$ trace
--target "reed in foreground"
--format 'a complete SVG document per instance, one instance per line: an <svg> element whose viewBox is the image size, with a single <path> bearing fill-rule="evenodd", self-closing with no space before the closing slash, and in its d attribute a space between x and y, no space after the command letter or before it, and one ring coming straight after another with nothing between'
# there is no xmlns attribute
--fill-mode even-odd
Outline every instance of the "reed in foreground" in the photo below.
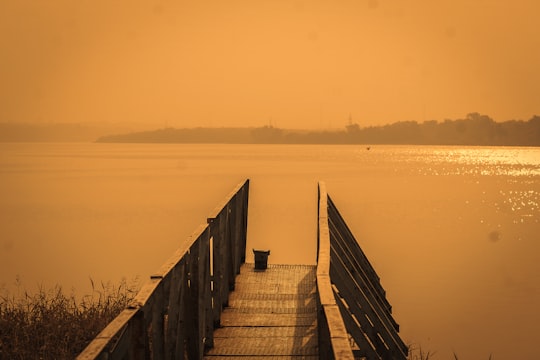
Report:
<svg viewBox="0 0 540 360"><path fill-rule="evenodd" d="M424 351L421 347L421 346L416 347L418 346L409 345L409 351L408 355L407 360L429 360L434 359L436 352L426 351ZM455 360L459 360L458 354L455 352L453 352L453 356ZM493 360L493 356L494 355L490 354L488 360Z"/></svg>
<svg viewBox="0 0 540 360"><path fill-rule="evenodd" d="M409 350L407 359L410 360L429 360L434 358L435 352L427 351L423 350L421 346L417 346L409 345Z"/></svg>
<svg viewBox="0 0 540 360"><path fill-rule="evenodd" d="M60 285L48 290L41 288L33 295L25 291L22 296L6 295L0 296L0 359L72 359L113 319L124 309L137 293L139 283L135 280L129 283L124 279L118 286L110 283L102 283L100 288L96 288L91 279L93 291L91 295L86 295L79 299L73 294L67 296Z"/></svg>

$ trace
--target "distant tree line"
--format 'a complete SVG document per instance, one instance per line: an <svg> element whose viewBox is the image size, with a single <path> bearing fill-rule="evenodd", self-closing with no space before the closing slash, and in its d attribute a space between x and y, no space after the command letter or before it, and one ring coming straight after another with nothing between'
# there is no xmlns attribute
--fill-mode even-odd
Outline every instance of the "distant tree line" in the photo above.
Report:
<svg viewBox="0 0 540 360"><path fill-rule="evenodd" d="M372 127L360 130L353 138L358 139L359 137L363 140L372 139L371 143L416 144L467 145L514 146L540 146L540 116L535 116L528 121L516 121L496 122L488 116L475 113L467 114L466 119L446 120L442 122L432 121L426 121L420 124L413 121L401 122L381 127Z"/></svg>
<svg viewBox="0 0 540 360"><path fill-rule="evenodd" d="M282 129L271 126L267 126L255 128L199 128L183 129L167 128L158 130L100 137L97 141L102 142L202 143L265 143L288 144L414 144L437 145L475 145L498 146L540 146L540 116L533 116L529 121L515 120L503 122L496 122L488 116L477 113L470 113L464 119L450 120L439 122L434 120L421 123L414 121L404 121L382 126L372 126L363 128L354 123L348 124L343 130L333 131L307 131Z"/></svg>

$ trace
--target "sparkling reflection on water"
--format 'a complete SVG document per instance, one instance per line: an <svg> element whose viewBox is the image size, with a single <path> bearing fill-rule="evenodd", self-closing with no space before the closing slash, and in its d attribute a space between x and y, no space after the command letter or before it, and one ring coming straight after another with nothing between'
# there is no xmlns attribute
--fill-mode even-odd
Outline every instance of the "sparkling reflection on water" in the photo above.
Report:
<svg viewBox="0 0 540 360"><path fill-rule="evenodd" d="M396 161L414 165L417 164L428 165L416 167L418 172L424 175L472 175L495 176L533 176L540 175L539 157L538 152L535 148L518 148L512 147L488 148L472 147L466 148L444 147L408 147L389 149L386 156Z"/></svg>
<svg viewBox="0 0 540 360"><path fill-rule="evenodd" d="M378 148L376 158L369 160L376 162L379 166L392 168L395 176L408 176L417 174L427 176L461 176L466 177L468 181L475 181L479 183L481 177L495 177L509 184L515 184L513 189L500 190L497 199L491 204L498 211L505 213L513 213L516 217L512 222L521 223L528 221L538 223L540 211L540 192L534 188L535 178L540 175L540 150L536 148L496 147L472 147L462 148L454 147L404 146L402 147L388 147ZM373 154L362 150L355 150L355 156L358 161L365 162ZM470 200L464 200L468 204Z"/></svg>

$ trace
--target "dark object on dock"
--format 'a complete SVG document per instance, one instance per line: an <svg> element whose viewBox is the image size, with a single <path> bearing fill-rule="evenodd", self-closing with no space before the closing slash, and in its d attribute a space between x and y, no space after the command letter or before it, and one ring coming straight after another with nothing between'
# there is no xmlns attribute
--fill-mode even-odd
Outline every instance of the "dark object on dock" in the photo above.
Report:
<svg viewBox="0 0 540 360"><path fill-rule="evenodd" d="M253 249L253 251L255 259L255 269L258 270L266 270L267 268L268 257L270 254L270 250L257 250Z"/></svg>

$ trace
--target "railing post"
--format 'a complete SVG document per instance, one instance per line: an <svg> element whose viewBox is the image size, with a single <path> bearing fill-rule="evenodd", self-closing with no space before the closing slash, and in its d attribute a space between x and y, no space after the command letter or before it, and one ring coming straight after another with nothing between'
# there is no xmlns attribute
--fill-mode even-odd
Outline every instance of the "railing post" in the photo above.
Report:
<svg viewBox="0 0 540 360"><path fill-rule="evenodd" d="M238 249L240 257L240 263L244 263L246 255L247 234L248 218L248 211L249 191L250 181L247 179L240 193L240 208L238 216L241 218L239 228L240 233L239 240ZM239 268L235 270L239 273L239 269Z"/></svg>
<svg viewBox="0 0 540 360"><path fill-rule="evenodd" d="M183 358L185 351L186 330L187 325L186 318L186 298L188 285L186 269L186 261L183 257L172 270L170 282L170 287L168 305L169 303L167 329L165 337L165 359L169 360Z"/></svg>
<svg viewBox="0 0 540 360"><path fill-rule="evenodd" d="M152 358L157 359L164 359L164 340L164 316L166 307L164 301L164 290L163 283L160 278L160 283L154 292L152 308L148 310L151 314L152 355Z"/></svg>
<svg viewBox="0 0 540 360"><path fill-rule="evenodd" d="M132 319L131 325L132 327L132 344L129 350L129 358L135 360L143 360L146 358L147 340L147 335L145 326L144 313L139 310Z"/></svg>

